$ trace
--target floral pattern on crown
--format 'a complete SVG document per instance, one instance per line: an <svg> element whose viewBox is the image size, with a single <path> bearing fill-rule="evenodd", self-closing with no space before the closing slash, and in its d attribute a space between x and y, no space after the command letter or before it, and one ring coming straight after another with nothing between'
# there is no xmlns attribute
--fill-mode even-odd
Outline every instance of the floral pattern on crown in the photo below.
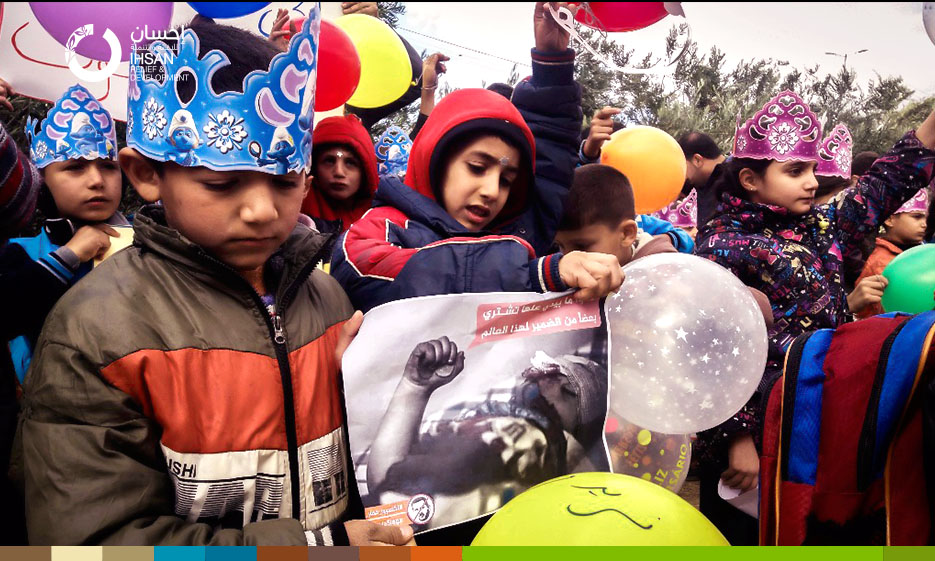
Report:
<svg viewBox="0 0 935 561"><path fill-rule="evenodd" d="M698 195L696 190L692 189L689 195L682 200L674 202L667 207L652 215L666 221L679 228L693 228L697 227L697 205Z"/></svg>
<svg viewBox="0 0 935 561"><path fill-rule="evenodd" d="M79 84L69 88L50 110L45 118L40 124L37 118L27 118L25 133L30 144L30 158L40 170L54 162L60 162L72 159L85 159L89 160L102 159L117 160L116 132L114 122L110 114L88 90Z"/></svg>
<svg viewBox="0 0 935 561"><path fill-rule="evenodd" d="M128 121L127 144L151 159L188 166L203 166L218 171L251 170L279 175L310 170L320 14L316 3L311 9L301 31L293 36L286 52L275 55L266 71L257 70L249 73L243 81L243 93L232 91L216 94L211 85L211 78L217 70L229 64L229 58L221 51L213 50L200 57L199 39L192 30L182 30L176 54L165 42L157 41L149 45L149 60L158 60L165 70L160 79L145 75L144 68L131 62L128 90ZM184 102L178 87L187 80L194 80L194 94Z"/></svg>
<svg viewBox="0 0 935 561"><path fill-rule="evenodd" d="M732 155L737 158L767 159L781 161L794 160L817 161L821 135L821 125L818 118L798 95L790 91L783 91L772 99L750 119L738 127L734 139Z"/></svg>
<svg viewBox="0 0 935 561"><path fill-rule="evenodd" d="M818 154L818 163L814 173L819 176L832 176L850 179L853 149L853 140L848 128L843 124L837 124L822 142Z"/></svg>

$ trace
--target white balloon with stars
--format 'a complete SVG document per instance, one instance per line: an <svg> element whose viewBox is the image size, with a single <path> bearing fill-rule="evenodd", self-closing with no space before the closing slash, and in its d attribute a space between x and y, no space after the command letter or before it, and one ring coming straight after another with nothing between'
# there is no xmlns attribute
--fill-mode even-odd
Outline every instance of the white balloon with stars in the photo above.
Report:
<svg viewBox="0 0 935 561"><path fill-rule="evenodd" d="M611 384L609 405L612 411L631 422L652 431L670 434L686 434L715 427L737 413L755 392L764 370L767 357L767 331L761 310L746 286L729 271L711 261L690 255L672 253L652 255L633 261L624 268L626 278L619 292L606 300L605 309L609 331Z"/></svg>

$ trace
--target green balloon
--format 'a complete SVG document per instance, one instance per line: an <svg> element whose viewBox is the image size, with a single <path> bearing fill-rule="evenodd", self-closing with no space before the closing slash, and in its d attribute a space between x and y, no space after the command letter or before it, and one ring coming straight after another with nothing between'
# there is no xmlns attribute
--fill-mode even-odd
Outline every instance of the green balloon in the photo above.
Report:
<svg viewBox="0 0 935 561"><path fill-rule="evenodd" d="M935 309L935 244L925 244L899 254L884 270L882 275L890 281L882 296L882 306L886 312L900 312L916 314Z"/></svg>
<svg viewBox="0 0 935 561"><path fill-rule="evenodd" d="M544 482L513 498L488 521L474 539L471 545L564 546L674 545L679 546L730 545L718 529L690 504L675 494L655 484L637 477L608 473L575 473Z"/></svg>

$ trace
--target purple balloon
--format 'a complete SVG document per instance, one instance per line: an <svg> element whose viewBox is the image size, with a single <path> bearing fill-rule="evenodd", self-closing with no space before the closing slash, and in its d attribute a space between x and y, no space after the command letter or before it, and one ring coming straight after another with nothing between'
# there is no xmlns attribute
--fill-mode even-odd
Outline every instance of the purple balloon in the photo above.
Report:
<svg viewBox="0 0 935 561"><path fill-rule="evenodd" d="M105 30L109 29L114 32L121 44L121 61L129 61L132 42L131 35L138 37L148 28L150 32L162 32L170 28L173 6L173 2L30 2L30 8L42 27L57 41L64 46L72 34L79 28L88 24L94 24L94 34L83 39L76 45L75 52L83 56L96 60L106 62L110 60L110 47L103 37Z"/></svg>

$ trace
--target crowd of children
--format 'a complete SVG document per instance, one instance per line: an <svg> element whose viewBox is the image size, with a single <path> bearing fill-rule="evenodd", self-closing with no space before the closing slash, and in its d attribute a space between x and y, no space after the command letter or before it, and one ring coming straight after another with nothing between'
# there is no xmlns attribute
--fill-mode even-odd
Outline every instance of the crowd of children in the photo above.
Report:
<svg viewBox="0 0 935 561"><path fill-rule="evenodd" d="M579 300L599 299L621 288L623 264L659 252L694 253L726 267L752 290L769 330L769 358L759 390L742 410L722 425L700 434L702 509L734 544L756 543L755 522L719 504L717 481L745 490L756 487L759 474L760 425L767 391L782 373L785 352L799 335L882 313L883 268L901 252L926 241L935 155L935 112L882 156L852 155L853 144L845 125L823 133L819 118L795 92L780 92L738 129L727 157L708 136L694 131L679 138L689 170L681 200L649 217L635 214L632 188L623 172L594 162L614 129L614 107L600 109L582 134L581 90L574 80L575 51L543 3L536 3L531 75L508 92L468 88L449 94L435 106L435 87L447 57L432 54L423 65L422 114L411 143L389 132L390 155L356 115L328 117L311 127L311 102L301 89L287 92L289 120L260 119L269 90L286 87L285 71L314 71L309 25L277 43L200 17L185 27L165 75L182 68L199 77L192 87L133 76L128 89L127 139L117 139L114 120L87 88L68 88L42 122L30 120L28 158L0 125L0 296L3 300L0 395L0 466L19 476L0 480L0 538L4 543L176 545L412 545L412 529L365 522L348 451L344 399L340 378L341 357L362 322L361 312L404 298L469 292L572 291ZM132 246L100 262L128 220L118 211L124 177L148 204L134 214ZM440 532L420 543L468 544L479 525ZM18 238L38 205L44 218L39 235ZM208 71L215 49L230 63L221 72ZM10 85L0 79L0 105L9 105ZM402 178L392 157L409 154ZM330 275L317 265L330 261Z"/></svg>

